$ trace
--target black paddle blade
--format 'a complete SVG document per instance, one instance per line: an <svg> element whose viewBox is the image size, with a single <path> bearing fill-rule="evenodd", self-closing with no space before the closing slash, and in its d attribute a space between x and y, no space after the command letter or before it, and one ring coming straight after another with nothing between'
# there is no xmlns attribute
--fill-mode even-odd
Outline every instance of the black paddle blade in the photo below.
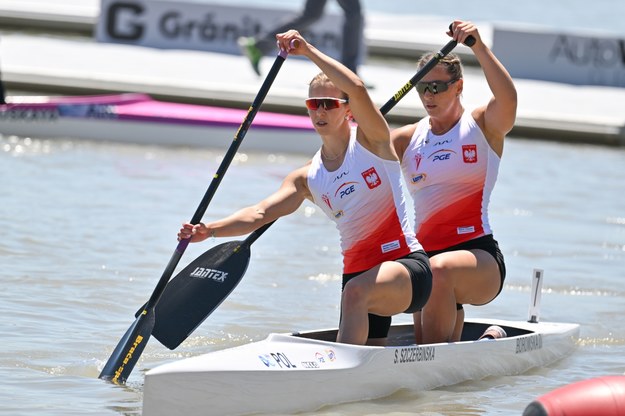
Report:
<svg viewBox="0 0 625 416"><path fill-rule="evenodd" d="M155 325L155 314L153 309L149 310L143 310L127 331L120 341L107 362L99 376L100 379L106 380L116 384L122 384L126 381L140 357L147 343Z"/></svg>
<svg viewBox="0 0 625 416"><path fill-rule="evenodd" d="M155 317L156 322L152 333L163 345L172 350L179 346L225 299L239 283L246 271L250 258L250 249L248 244L244 244L240 241L232 241L215 246L197 258L172 279L168 284L155 308Z"/></svg>

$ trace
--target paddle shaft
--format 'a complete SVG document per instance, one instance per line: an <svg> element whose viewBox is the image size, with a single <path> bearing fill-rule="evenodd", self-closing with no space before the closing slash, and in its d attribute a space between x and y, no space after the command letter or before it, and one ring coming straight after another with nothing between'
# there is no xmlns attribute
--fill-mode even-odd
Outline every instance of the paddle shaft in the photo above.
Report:
<svg viewBox="0 0 625 416"><path fill-rule="evenodd" d="M2 75L0 70L0 105L4 105L6 104L6 100L4 84L2 80Z"/></svg>
<svg viewBox="0 0 625 416"><path fill-rule="evenodd" d="M216 191L222 180L224 175L235 156L260 106L264 100L286 57L286 52L281 51L273 65L243 121L236 134L233 141L218 168L206 192L194 214L190 222L192 224L198 224L201 220ZM178 244L154 292L145 307L147 308L153 307L157 302L169 279L172 275L187 247L191 239L183 239Z"/></svg>
<svg viewBox="0 0 625 416"><path fill-rule="evenodd" d="M1 80L0 81L0 105L5 105L6 103L5 97L4 86Z"/></svg>
<svg viewBox="0 0 625 416"><path fill-rule="evenodd" d="M275 220L271 222L264 225L257 229L253 232L242 242L241 247L248 247L252 245L264 232L274 224L277 220Z"/></svg>
<svg viewBox="0 0 625 416"><path fill-rule="evenodd" d="M113 353L105 365L99 377L116 383L124 383L138 360L152 332L154 325L154 308L186 249L191 239L184 239L179 242L145 307L142 312L120 341ZM191 220L192 225L200 222L224 175L235 156L238 149L287 56L287 52L281 50L274 62L261 87L249 109L231 144ZM263 230L252 241L262 234Z"/></svg>

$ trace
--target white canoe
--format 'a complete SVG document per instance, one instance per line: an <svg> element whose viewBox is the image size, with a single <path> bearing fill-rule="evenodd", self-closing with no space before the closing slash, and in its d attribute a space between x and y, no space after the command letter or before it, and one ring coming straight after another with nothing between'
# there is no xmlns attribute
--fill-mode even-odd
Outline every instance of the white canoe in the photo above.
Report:
<svg viewBox="0 0 625 416"><path fill-rule="evenodd" d="M145 94L130 93L113 95L45 97L9 97L7 105L0 105L0 134L47 139L67 138L154 145L203 147L225 149L231 144L246 115L248 110L158 101ZM240 151L258 151L274 153L302 153L312 156L319 146L320 142L308 116L292 115L258 111L241 145Z"/></svg>
<svg viewBox="0 0 625 416"><path fill-rule="evenodd" d="M379 398L401 389L420 391L490 376L515 375L553 362L571 353L579 336L579 324L561 323L467 319L461 342L420 345L413 345L412 325L394 325L389 336L389 347L358 346L335 343L336 329L294 334L270 334L265 340L165 364L146 372L143 394L143 416L198 415L239 415L253 413L273 414L315 410L325 405ZM476 340L489 325L499 325L506 330L508 337L495 340Z"/></svg>

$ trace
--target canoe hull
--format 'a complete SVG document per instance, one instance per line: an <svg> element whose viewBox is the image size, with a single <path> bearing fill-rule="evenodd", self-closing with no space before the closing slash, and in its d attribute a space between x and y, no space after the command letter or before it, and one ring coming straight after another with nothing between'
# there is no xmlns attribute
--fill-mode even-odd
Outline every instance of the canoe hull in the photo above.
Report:
<svg viewBox="0 0 625 416"><path fill-rule="evenodd" d="M513 375L522 373L532 368L549 364L571 353L579 335L579 326L575 324L535 323L490 320L471 323L468 319L467 326L482 329L491 324L501 325L514 334L514 328L518 329L519 335L492 341L473 341L415 346L408 343L411 325L394 326L392 330L401 335L395 346L383 347L354 346L284 334L271 334L266 340L166 364L149 371L145 376L143 416L156 416L177 413L188 415L270 413L285 413L301 411L312 411L326 405L384 397L402 389L421 391L491 376Z"/></svg>

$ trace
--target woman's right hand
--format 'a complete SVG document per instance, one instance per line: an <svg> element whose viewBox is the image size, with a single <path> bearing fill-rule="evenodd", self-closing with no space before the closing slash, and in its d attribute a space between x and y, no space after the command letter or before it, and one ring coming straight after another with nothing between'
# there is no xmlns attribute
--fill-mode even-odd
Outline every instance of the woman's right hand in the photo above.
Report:
<svg viewBox="0 0 625 416"><path fill-rule="evenodd" d="M300 33L296 30L292 29L285 32L276 35L277 43L278 48L286 51L290 54L297 55L303 55L309 50L310 46Z"/></svg>
<svg viewBox="0 0 625 416"><path fill-rule="evenodd" d="M203 223L199 223L195 225L188 223L183 223L182 227L181 227L177 236L179 241L190 238L190 242L199 242L205 240L209 235L210 231L208 227Z"/></svg>

